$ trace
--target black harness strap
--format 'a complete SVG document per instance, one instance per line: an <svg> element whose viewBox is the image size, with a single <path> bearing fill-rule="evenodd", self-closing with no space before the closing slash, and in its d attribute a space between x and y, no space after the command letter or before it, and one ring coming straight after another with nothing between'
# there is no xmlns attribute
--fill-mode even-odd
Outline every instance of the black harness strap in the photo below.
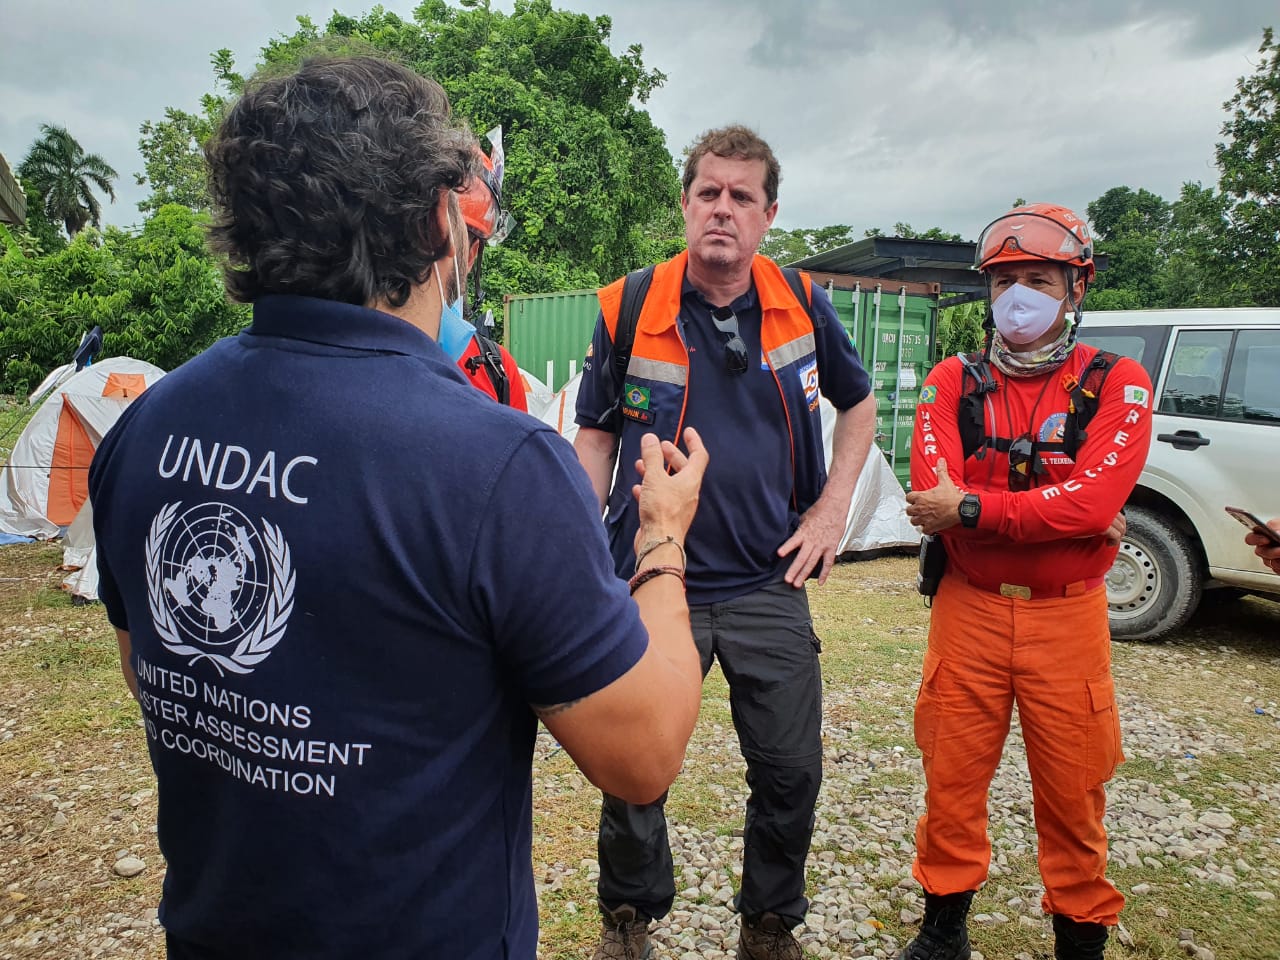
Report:
<svg viewBox="0 0 1280 960"><path fill-rule="evenodd" d="M980 353L958 355L963 367L962 396L958 406L959 429L965 458L972 456L983 460L988 449L1007 453L1013 439L987 434L986 407L988 395L998 390L999 385L993 378L989 361ZM1077 384L1071 389L1068 412L1061 441L1035 441L1035 452L1062 452L1073 461L1087 438L1087 427L1096 413L1100 394L1106 379L1120 356L1112 352L1100 350L1086 368Z"/></svg>
<svg viewBox="0 0 1280 960"><path fill-rule="evenodd" d="M1064 429L1063 447L1065 454L1074 461L1079 448L1087 439L1087 427L1097 411L1099 397L1109 373L1119 359L1118 355L1109 351L1099 351L1084 371L1079 383L1071 392L1067 418Z"/></svg>
<svg viewBox="0 0 1280 960"><path fill-rule="evenodd" d="M466 365L469 372L474 374L482 365L489 378L499 402L505 405L510 405L510 383L503 361L500 348L493 340L477 332L476 338L480 351L478 355L468 358Z"/></svg>
<svg viewBox="0 0 1280 960"><path fill-rule="evenodd" d="M621 406L629 364L639 317L652 281L654 265L629 272L624 279L618 316L615 327L612 346L613 360L613 375L616 387L614 403L598 418L597 425L612 429L616 434L622 427L615 416Z"/></svg>
<svg viewBox="0 0 1280 960"><path fill-rule="evenodd" d="M629 273L624 280L619 313L613 340L613 351L614 371L620 395L623 387L634 343L635 333L642 308L652 281L654 267L652 265Z"/></svg>
<svg viewBox="0 0 1280 960"><path fill-rule="evenodd" d="M825 326L826 318L821 315L816 315L812 308L811 289L809 284L805 283L800 271L794 268L785 268L780 268L798 303L805 307L809 314L812 325L816 329Z"/></svg>
<svg viewBox="0 0 1280 960"><path fill-rule="evenodd" d="M993 447L999 452L1007 451L1010 441L1006 438L997 438L987 435L985 410L989 395L998 390L998 384L992 375L990 363L984 353L958 354L963 369L962 380L962 394L958 406L959 429L964 457L976 456L980 460L985 458L986 450Z"/></svg>

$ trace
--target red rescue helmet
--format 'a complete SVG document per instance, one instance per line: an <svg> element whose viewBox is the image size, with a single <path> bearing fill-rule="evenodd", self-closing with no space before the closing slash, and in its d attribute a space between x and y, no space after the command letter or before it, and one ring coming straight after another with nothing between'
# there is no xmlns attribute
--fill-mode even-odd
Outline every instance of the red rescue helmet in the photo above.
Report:
<svg viewBox="0 0 1280 960"><path fill-rule="evenodd" d="M1087 283L1091 283L1096 273L1093 257L1093 243L1087 224L1071 210L1054 204L1035 203L1017 207L993 221L983 230L977 243L975 266L982 273L996 263L1046 260L1077 268L1083 272Z"/></svg>
<svg viewBox="0 0 1280 960"><path fill-rule="evenodd" d="M505 167L501 136L503 131L498 125L486 134L492 145L492 153L487 157L477 144L475 151L480 162L480 170L468 183L459 196L460 209L469 231L475 237L493 244L499 243L507 236L513 224L510 214L502 209L502 187Z"/></svg>

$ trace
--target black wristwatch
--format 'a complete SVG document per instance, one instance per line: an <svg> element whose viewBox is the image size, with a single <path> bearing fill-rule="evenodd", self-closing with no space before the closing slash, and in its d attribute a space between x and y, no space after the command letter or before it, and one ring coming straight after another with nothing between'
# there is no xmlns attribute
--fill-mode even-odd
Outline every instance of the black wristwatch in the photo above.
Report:
<svg viewBox="0 0 1280 960"><path fill-rule="evenodd" d="M977 528L981 510L981 501L978 495L970 493L964 496L959 505L958 510L961 523L965 528Z"/></svg>

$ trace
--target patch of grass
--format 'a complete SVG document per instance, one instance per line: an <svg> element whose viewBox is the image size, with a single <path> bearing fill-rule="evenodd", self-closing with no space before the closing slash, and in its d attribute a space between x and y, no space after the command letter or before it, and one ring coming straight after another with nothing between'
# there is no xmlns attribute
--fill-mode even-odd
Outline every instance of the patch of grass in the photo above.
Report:
<svg viewBox="0 0 1280 960"><path fill-rule="evenodd" d="M1196 943L1212 950L1220 957L1236 960L1271 960L1280 955L1280 914L1273 903L1252 901L1238 889L1211 884L1189 884L1176 877L1152 878L1149 873L1117 869L1111 877L1123 891L1131 891L1133 886L1144 882L1151 891L1131 898L1122 920L1136 942L1130 957L1169 958L1187 955L1179 946L1179 931L1185 928L1196 931ZM1166 916L1158 915L1157 910L1166 911Z"/></svg>
<svg viewBox="0 0 1280 960"><path fill-rule="evenodd" d="M31 606L35 609L65 609L73 606L70 593L57 588L44 588L37 592L31 600Z"/></svg>
<svg viewBox="0 0 1280 960"><path fill-rule="evenodd" d="M25 427L39 407L30 406L24 397L0 395L0 464L8 462L14 445Z"/></svg>

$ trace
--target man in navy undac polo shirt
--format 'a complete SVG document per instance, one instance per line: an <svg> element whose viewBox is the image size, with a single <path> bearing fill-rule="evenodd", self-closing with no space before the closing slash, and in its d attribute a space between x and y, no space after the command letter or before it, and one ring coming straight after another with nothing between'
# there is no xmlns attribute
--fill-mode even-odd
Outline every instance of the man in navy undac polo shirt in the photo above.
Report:
<svg viewBox="0 0 1280 960"><path fill-rule="evenodd" d="M584 367L577 406L577 449L602 507L618 575L628 573L630 544L642 519L629 495L642 436L651 431L673 441L688 425L698 428L712 457L688 543L688 601L704 674L717 657L729 683L733 719L747 767L748 798L741 885L735 903L743 922L737 953L748 960L798 960L802 951L791 932L806 914L804 871L821 777L821 678L804 583L812 573L825 581L843 535L854 487L872 442L875 412L868 379L828 297L803 274L789 276L755 250L776 216L779 165L767 143L747 128L733 126L704 134L686 159L681 200L688 251L654 268L635 325L626 372L615 359L615 335L625 308L637 299L621 280L600 291L601 315ZM662 802L639 807L606 793L601 820L599 897L604 923L597 960L641 954L648 948L647 923L668 913L676 890ZM823 456L820 393L838 410L830 476ZM640 740L632 748L641 756L650 745Z"/></svg>
<svg viewBox="0 0 1280 960"><path fill-rule="evenodd" d="M377 58L311 60L292 75L253 81L206 147L216 212L211 241L227 258L230 295L253 304L253 325L179 368L134 403L101 445L90 471L103 601L119 636L124 674L140 703L158 790L158 841L168 864L160 912L171 958L534 958L538 930L531 866L531 762L538 714L593 783L639 802L659 797L677 774L700 702L700 675L683 593L682 545L707 459L695 432L684 435L686 454L649 436L638 506L644 552L631 591L614 577L593 494L570 446L551 430L475 391L435 343L442 306L456 299L454 258L467 256L456 196L474 174L474 138L450 119L449 102L438 84Z"/></svg>

